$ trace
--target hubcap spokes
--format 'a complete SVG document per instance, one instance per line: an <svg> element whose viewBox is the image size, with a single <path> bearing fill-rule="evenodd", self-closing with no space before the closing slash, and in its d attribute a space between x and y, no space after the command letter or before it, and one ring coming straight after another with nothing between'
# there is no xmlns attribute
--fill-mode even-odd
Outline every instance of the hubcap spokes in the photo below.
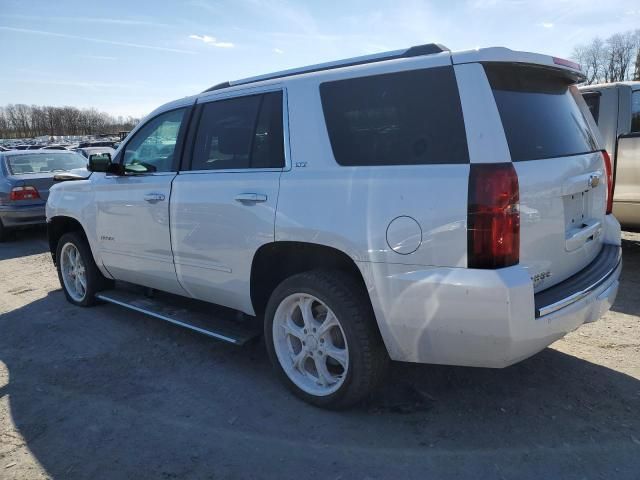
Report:
<svg viewBox="0 0 640 480"><path fill-rule="evenodd" d="M87 288L86 273L85 267L81 256L75 245L71 243L66 243L61 250L61 269L64 285L67 291L72 298L77 301L82 301L86 293Z"/></svg>
<svg viewBox="0 0 640 480"><path fill-rule="evenodd" d="M291 380L305 392L315 395L327 395L336 391L343 384L348 368L348 349L343 329L334 313L321 301L315 297L305 294L294 294L283 300L279 306L274 317L273 329L275 350L281 365Z"/></svg>

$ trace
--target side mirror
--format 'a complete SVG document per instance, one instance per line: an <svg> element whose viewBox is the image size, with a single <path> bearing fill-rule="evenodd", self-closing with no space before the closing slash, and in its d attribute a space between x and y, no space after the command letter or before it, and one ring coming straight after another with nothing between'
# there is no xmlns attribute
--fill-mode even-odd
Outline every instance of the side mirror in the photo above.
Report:
<svg viewBox="0 0 640 480"><path fill-rule="evenodd" d="M108 168L111 164L111 155L108 153L104 153L100 154L95 154L89 155L87 169L92 172L107 172Z"/></svg>
<svg viewBox="0 0 640 480"><path fill-rule="evenodd" d="M112 163L111 154L109 153L104 153L100 154L93 154L89 156L88 162L87 169L92 172L101 172L108 173L116 175L124 175L124 170L122 166L118 163Z"/></svg>

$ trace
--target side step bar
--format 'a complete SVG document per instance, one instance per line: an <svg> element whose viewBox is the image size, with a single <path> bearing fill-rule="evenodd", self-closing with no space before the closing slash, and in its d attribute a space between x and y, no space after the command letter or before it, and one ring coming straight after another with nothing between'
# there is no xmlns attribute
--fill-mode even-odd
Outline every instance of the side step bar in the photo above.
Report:
<svg viewBox="0 0 640 480"><path fill-rule="evenodd" d="M261 334L261 329L256 320L226 308L162 292L155 293L153 297L145 296L143 289L136 287L129 289L117 288L96 294L97 299L129 309L211 337L223 341L240 346L257 337Z"/></svg>

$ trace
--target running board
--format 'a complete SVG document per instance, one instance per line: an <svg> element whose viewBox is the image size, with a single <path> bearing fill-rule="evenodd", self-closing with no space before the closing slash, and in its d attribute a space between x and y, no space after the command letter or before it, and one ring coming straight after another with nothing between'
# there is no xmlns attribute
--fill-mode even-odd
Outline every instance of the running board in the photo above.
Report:
<svg viewBox="0 0 640 480"><path fill-rule="evenodd" d="M152 297L145 296L143 289L136 287L129 289L122 289L118 288L101 292L95 295L97 299L133 310L216 339L240 346L262 334L256 319L246 316L239 312L215 305L162 292L155 292Z"/></svg>

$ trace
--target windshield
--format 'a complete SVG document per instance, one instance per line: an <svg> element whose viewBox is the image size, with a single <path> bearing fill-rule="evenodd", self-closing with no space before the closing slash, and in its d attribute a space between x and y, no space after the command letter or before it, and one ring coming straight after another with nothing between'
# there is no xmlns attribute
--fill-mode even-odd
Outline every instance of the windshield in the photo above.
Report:
<svg viewBox="0 0 640 480"><path fill-rule="evenodd" d="M7 165L11 174L15 175L45 173L68 171L72 169L86 167L86 159L80 155L75 153L43 153L39 153L20 155L15 155L7 157Z"/></svg>

